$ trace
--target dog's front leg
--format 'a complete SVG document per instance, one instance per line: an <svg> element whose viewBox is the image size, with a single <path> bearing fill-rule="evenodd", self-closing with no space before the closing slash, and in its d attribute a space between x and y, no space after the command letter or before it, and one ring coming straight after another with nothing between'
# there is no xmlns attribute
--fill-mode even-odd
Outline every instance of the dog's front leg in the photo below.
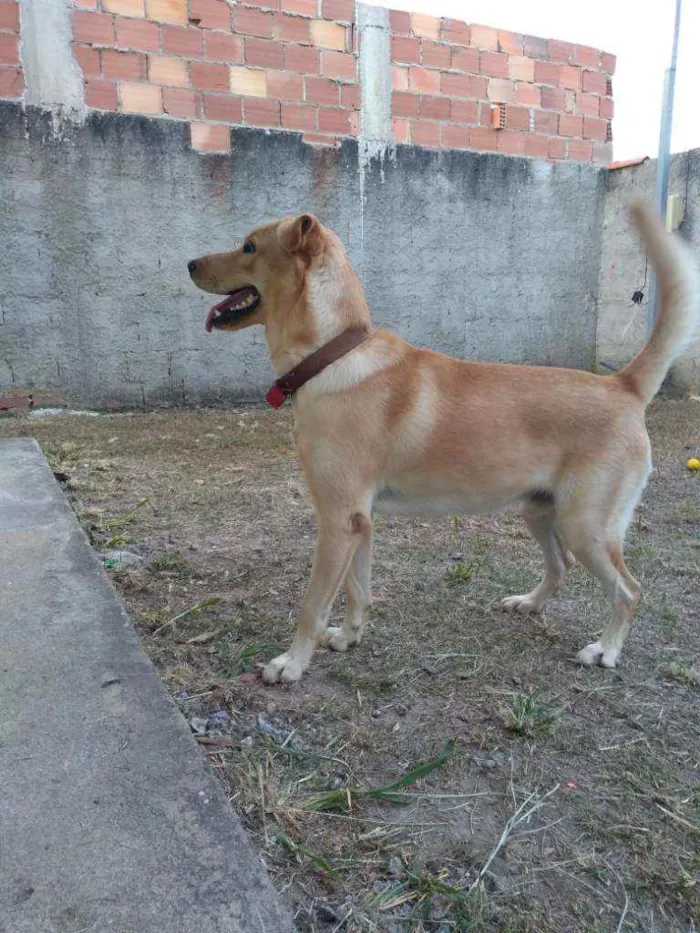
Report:
<svg viewBox="0 0 700 933"><path fill-rule="evenodd" d="M332 606L360 540L360 536L355 530L354 516L348 514L344 517L320 517L313 569L302 607L297 632L289 651L273 659L263 670L263 681L271 684L279 681L286 683L297 682L308 666L319 636L325 631Z"/></svg>

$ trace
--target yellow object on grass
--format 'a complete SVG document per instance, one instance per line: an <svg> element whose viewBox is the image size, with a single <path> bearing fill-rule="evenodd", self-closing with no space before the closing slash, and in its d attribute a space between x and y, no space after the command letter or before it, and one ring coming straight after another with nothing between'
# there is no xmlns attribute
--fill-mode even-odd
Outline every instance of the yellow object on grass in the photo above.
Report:
<svg viewBox="0 0 700 933"><path fill-rule="evenodd" d="M687 461L687 468L692 471L700 471L700 460L696 458L692 458Z"/></svg>

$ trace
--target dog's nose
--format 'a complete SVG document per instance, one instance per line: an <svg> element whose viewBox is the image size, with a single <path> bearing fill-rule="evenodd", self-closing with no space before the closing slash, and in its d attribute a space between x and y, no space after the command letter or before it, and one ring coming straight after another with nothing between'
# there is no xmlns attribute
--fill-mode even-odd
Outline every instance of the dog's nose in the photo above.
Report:
<svg viewBox="0 0 700 933"><path fill-rule="evenodd" d="M197 262L196 260L192 260L188 262L188 267L187 265L188 270L191 275L196 271L197 266Z"/></svg>

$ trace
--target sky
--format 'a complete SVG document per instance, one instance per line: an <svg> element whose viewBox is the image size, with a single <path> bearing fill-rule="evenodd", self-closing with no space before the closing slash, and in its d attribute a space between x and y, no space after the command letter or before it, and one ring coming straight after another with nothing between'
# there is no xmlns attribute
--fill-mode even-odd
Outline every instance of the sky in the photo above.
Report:
<svg viewBox="0 0 700 933"><path fill-rule="evenodd" d="M664 73L670 62L675 8L675 0L567 0L364 0L370 4L449 17L517 32L591 46L617 55L617 67L613 80L615 107L613 130L614 160L623 160L657 155ZM683 0L673 125L672 152L700 148L700 108L696 98L700 88L700 57L696 41L700 34L700 0Z"/></svg>

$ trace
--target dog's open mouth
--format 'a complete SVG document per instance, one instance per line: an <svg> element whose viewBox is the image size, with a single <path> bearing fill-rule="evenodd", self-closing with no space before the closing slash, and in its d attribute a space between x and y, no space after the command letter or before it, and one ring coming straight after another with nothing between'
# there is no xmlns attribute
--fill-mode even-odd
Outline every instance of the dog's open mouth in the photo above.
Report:
<svg viewBox="0 0 700 933"><path fill-rule="evenodd" d="M254 286L245 286L228 295L225 300L211 308L206 319L206 332L211 332L214 327L235 323L256 309L260 301L260 294Z"/></svg>

